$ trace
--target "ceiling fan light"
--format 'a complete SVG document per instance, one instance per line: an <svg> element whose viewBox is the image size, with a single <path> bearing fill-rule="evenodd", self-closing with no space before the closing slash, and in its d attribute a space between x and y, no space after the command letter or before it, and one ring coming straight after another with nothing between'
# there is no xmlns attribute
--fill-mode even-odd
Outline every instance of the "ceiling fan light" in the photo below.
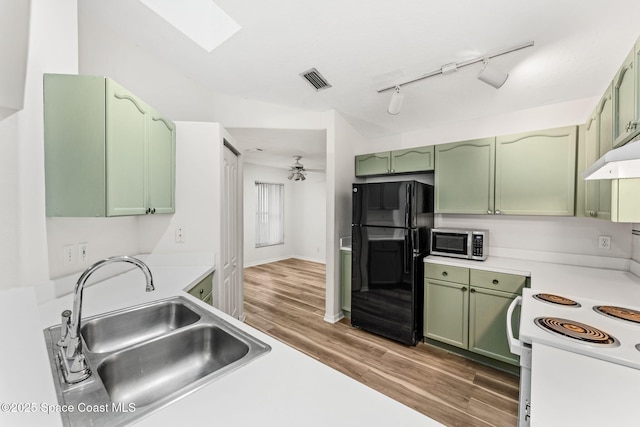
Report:
<svg viewBox="0 0 640 427"><path fill-rule="evenodd" d="M493 67L489 67L489 61L484 59L484 64L482 68L477 77L480 80L488 84L497 89L499 89L506 81L509 75Z"/></svg>
<svg viewBox="0 0 640 427"><path fill-rule="evenodd" d="M400 112L404 96L404 95L400 93L400 87L396 86L392 95L388 108L388 113L392 115L396 115Z"/></svg>

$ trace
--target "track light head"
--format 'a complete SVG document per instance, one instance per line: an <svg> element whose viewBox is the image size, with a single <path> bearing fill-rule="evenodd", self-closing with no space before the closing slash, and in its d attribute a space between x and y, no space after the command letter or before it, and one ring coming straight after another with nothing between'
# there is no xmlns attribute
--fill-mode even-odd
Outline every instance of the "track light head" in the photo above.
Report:
<svg viewBox="0 0 640 427"><path fill-rule="evenodd" d="M488 84L497 89L499 89L506 81L509 75L493 67L489 67L489 60L485 59L483 62L483 67L476 78Z"/></svg>
<svg viewBox="0 0 640 427"><path fill-rule="evenodd" d="M400 92L400 86L396 86L393 93L387 110L389 114L394 115L399 114L402 104L404 96Z"/></svg>

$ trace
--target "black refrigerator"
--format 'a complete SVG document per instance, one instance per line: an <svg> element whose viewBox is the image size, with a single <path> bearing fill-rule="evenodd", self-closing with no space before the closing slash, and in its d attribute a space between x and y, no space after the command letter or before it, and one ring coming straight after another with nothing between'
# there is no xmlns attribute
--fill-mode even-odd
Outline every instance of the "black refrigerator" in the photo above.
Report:
<svg viewBox="0 0 640 427"><path fill-rule="evenodd" d="M423 257L428 254L429 229L433 228L434 195L433 186L415 181L353 184L352 249L352 285L351 322L352 326L410 345L416 345L422 334L423 280Z"/></svg>

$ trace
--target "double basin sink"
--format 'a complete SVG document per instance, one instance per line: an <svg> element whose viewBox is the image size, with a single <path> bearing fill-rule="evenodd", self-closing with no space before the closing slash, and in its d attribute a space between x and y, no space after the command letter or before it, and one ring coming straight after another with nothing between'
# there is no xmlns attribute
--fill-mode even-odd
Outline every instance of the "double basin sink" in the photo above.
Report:
<svg viewBox="0 0 640 427"><path fill-rule="evenodd" d="M60 325L44 329L51 368L55 381L59 404L73 406L74 412L62 412L63 424L72 425L112 426L125 424L161 408L270 351L270 347L203 308L182 297L175 297L83 319L81 330L84 353L92 373L88 379L76 384L68 384L64 381L57 358Z"/></svg>

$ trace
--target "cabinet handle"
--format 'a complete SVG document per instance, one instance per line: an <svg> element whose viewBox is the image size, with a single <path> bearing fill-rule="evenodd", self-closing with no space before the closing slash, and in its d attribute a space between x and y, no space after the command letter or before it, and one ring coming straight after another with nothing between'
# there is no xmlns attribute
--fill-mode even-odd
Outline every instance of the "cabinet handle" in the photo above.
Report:
<svg viewBox="0 0 640 427"><path fill-rule="evenodd" d="M443 271L442 274L442 276L446 276L444 277L448 276L448 273L445 271Z"/></svg>
<svg viewBox="0 0 640 427"><path fill-rule="evenodd" d="M493 278L492 283L495 285L499 284L499 280L498 279L494 279Z"/></svg>
<svg viewBox="0 0 640 427"><path fill-rule="evenodd" d="M493 214L493 211L491 210L487 210L487 214Z"/></svg>
<svg viewBox="0 0 640 427"><path fill-rule="evenodd" d="M204 290L202 289L200 289L199 292L201 294L203 294Z"/></svg>
<svg viewBox="0 0 640 427"><path fill-rule="evenodd" d="M476 291L476 289L472 288L470 290L471 293L475 293Z"/></svg>
<svg viewBox="0 0 640 427"><path fill-rule="evenodd" d="M151 213L150 212L150 208L147 208L145 212L147 214Z"/></svg>
<svg viewBox="0 0 640 427"><path fill-rule="evenodd" d="M462 287L461 290L462 292L466 292L467 290L467 288L466 287Z"/></svg>
<svg viewBox="0 0 640 427"><path fill-rule="evenodd" d="M500 210L496 210L496 214L499 215L503 214L502 213Z"/></svg>
<svg viewBox="0 0 640 427"><path fill-rule="evenodd" d="M395 171L396 170L392 169L388 172L393 173L395 173Z"/></svg>
<svg viewBox="0 0 640 427"><path fill-rule="evenodd" d="M151 210L151 214L155 214L156 212L156 208L152 208Z"/></svg>

